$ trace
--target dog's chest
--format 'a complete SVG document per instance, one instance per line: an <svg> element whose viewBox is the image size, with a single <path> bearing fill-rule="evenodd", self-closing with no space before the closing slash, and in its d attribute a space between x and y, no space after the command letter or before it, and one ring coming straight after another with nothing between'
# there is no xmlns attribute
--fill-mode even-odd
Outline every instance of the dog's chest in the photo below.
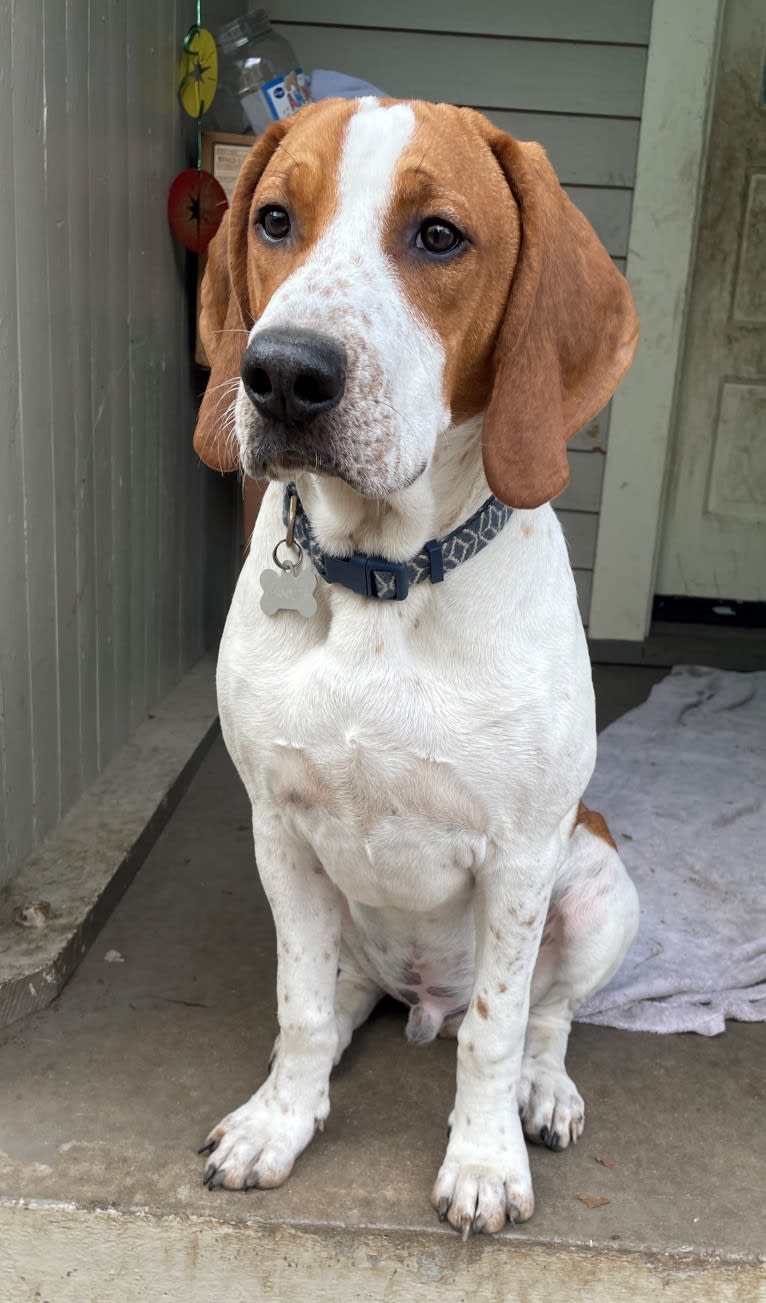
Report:
<svg viewBox="0 0 766 1303"><path fill-rule="evenodd" d="M270 745L265 749L264 778L268 794L314 849L329 874L348 898L369 905L427 909L441 905L466 891L485 853L487 816L482 800L466 776L465 753L468 749L469 713L456 694L436 692L405 665L338 672L319 656L295 668L273 713Z"/></svg>

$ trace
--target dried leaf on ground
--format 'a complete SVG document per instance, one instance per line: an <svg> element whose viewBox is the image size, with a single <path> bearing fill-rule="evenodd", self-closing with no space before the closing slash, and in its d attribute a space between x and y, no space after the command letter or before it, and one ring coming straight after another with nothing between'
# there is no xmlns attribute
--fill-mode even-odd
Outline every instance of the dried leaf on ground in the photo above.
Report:
<svg viewBox="0 0 766 1303"><path fill-rule="evenodd" d="M609 1199L598 1195L581 1194L577 1196L589 1209L591 1209L603 1206L609 1203Z"/></svg>

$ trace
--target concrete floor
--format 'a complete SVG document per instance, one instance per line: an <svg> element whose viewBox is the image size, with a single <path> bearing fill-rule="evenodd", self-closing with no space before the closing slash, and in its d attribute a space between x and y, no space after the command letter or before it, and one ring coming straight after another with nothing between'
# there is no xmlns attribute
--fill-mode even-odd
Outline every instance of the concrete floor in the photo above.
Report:
<svg viewBox="0 0 766 1303"><path fill-rule="evenodd" d="M587 1104L587 1128L579 1146L561 1154L535 1147L530 1151L538 1208L529 1224L467 1245L435 1220L427 1197L442 1154L454 1083L454 1042L411 1048L403 1038L406 1010L384 1004L358 1034L334 1077L332 1115L281 1190L246 1194L204 1191L196 1147L223 1113L244 1101L263 1077L275 1031L273 930L253 865L247 802L220 740L213 748L129 890L66 989L50 1009L21 1021L0 1036L0 1280L6 1254L2 1303L195 1298L212 1289L228 1298L288 1298L451 1299L541 1298L613 1298L756 1299L759 1295L757 1256L764 1252L764 1076L766 1041L762 1025L730 1024L724 1037L657 1037L575 1025L568 1064ZM601 725L642 699L664 671L611 667L596 671ZM530 1284L544 1267L546 1287L538 1294ZM111 1237L122 1222L131 1224L120 1245ZM609 1200L589 1209L581 1195Z"/></svg>

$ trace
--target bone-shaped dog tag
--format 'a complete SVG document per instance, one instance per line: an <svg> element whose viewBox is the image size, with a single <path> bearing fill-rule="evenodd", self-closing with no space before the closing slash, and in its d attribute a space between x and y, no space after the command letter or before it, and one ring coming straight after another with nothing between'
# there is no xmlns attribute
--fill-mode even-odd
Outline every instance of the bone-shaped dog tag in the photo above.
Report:
<svg viewBox="0 0 766 1303"><path fill-rule="evenodd" d="M317 609L317 604L313 595L316 585L316 573L310 568L291 567L277 571L266 569L260 575L262 590L260 605L263 612L268 615L272 615L281 610L294 610L306 619L314 615Z"/></svg>

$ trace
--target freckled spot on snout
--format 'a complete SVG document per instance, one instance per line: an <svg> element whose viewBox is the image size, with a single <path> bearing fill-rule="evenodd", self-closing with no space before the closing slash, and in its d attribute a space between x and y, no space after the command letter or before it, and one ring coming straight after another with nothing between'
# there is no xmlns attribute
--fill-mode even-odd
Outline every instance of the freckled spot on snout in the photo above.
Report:
<svg viewBox="0 0 766 1303"><path fill-rule="evenodd" d="M384 644L381 642L375 645L374 654L377 656L382 653Z"/></svg>
<svg viewBox="0 0 766 1303"><path fill-rule="evenodd" d="M507 991L507 987L505 983L500 983L497 988L498 994L502 994Z"/></svg>
<svg viewBox="0 0 766 1303"><path fill-rule="evenodd" d="M480 995L476 1001L476 1008L479 1015L482 1019L487 1020L489 1016L489 1009L485 1000Z"/></svg>
<svg viewBox="0 0 766 1303"><path fill-rule="evenodd" d="M499 928L493 925L490 925L490 931L497 941L502 941L502 933Z"/></svg>
<svg viewBox="0 0 766 1303"><path fill-rule="evenodd" d="M525 537L529 537L534 533L533 528L531 524L526 522L522 524L521 529L522 535Z"/></svg>

